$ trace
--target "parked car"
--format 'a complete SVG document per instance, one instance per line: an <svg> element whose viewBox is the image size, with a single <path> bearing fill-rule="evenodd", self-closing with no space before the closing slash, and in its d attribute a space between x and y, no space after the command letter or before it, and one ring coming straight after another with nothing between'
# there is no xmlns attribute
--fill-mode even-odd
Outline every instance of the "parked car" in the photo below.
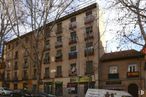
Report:
<svg viewBox="0 0 146 97"><path fill-rule="evenodd" d="M48 94L44 92L37 92L39 93L34 93L33 92L32 97L56 97L56 96L52 94Z"/></svg>
<svg viewBox="0 0 146 97"><path fill-rule="evenodd" d="M6 87L0 87L0 95L11 95L12 91Z"/></svg>
<svg viewBox="0 0 146 97"><path fill-rule="evenodd" d="M30 91L21 89L16 89L18 90L13 90L12 94L11 92L11 97L32 97L32 93Z"/></svg>

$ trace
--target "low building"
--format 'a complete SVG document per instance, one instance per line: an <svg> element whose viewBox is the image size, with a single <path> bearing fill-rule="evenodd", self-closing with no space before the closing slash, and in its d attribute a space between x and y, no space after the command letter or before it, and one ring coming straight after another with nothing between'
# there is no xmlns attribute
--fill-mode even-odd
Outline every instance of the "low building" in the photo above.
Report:
<svg viewBox="0 0 146 97"><path fill-rule="evenodd" d="M127 51L123 51L108 53L104 54L100 60L99 71L99 77L100 81L99 82L100 88L107 89L119 90L123 90L127 91L133 95L133 97L138 97L140 89L143 93L144 90L146 93L146 64L144 58L144 54L143 54L140 52L133 50L125 50ZM146 95L145 93L143 97L145 97ZM140 95L139 97L141 97Z"/></svg>

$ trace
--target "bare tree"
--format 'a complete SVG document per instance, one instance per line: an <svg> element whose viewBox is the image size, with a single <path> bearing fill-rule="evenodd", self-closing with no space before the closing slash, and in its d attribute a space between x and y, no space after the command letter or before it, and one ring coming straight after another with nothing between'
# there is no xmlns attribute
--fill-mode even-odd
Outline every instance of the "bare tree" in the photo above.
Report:
<svg viewBox="0 0 146 97"><path fill-rule="evenodd" d="M113 29L112 28L111 32L115 31L116 33L116 37L113 39L119 40L119 48L123 48L124 47L128 45L126 44L132 43L137 46L141 47L145 46L146 42L146 32L145 27L146 27L145 23L146 19L146 15L145 11L146 9L146 5L145 7L146 1L144 0L108 0L107 6L108 4L107 10L114 10L116 11L116 14L114 15L113 16L112 21L115 21L116 26L115 29ZM118 29L116 29L116 28L120 28ZM112 12L114 11L110 11Z"/></svg>
<svg viewBox="0 0 146 97"><path fill-rule="evenodd" d="M11 5L11 9L10 11L7 4L9 3L4 0L1 0L1 2L3 6L6 10L6 15L10 22L8 23L10 24L12 28L11 30L15 35L16 36L29 57L33 64L34 62L37 68L37 91L39 91L39 87L42 80L41 77L41 73L43 61L44 54L45 48L44 42L46 41L48 37L52 37L50 36L46 36L49 35L51 33L53 28L56 23L56 20L60 18L64 12L73 1L74 0L12 0L9 2ZM21 37L21 34L24 33L29 32L27 31L32 31L31 38L33 39L29 42L29 46L25 44L25 43ZM14 23L13 20L11 18L12 15L14 17L16 21ZM13 24L17 25L14 28ZM13 11L12 13L11 15L11 11ZM48 23L50 24L52 25L48 25ZM21 18L20 16L21 13Z"/></svg>

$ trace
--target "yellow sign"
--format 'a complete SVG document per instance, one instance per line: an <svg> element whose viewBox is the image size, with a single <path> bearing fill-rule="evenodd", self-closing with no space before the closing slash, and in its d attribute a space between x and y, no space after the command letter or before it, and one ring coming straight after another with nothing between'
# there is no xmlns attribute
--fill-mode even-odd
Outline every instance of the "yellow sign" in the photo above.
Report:
<svg viewBox="0 0 146 97"><path fill-rule="evenodd" d="M86 76L81 76L77 77L74 77L70 79L71 80L69 81L74 83L75 82L79 82L79 83L92 81L92 77Z"/></svg>

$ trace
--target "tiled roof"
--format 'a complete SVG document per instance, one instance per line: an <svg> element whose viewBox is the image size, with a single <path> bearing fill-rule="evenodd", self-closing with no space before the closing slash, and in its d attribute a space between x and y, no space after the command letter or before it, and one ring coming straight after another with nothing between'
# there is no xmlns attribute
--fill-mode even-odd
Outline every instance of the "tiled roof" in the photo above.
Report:
<svg viewBox="0 0 146 97"><path fill-rule="evenodd" d="M126 50L124 51L120 51L116 52L106 53L100 58L100 61L108 61L117 60L126 59L135 58L144 57L144 53L143 55L142 53L135 50Z"/></svg>

